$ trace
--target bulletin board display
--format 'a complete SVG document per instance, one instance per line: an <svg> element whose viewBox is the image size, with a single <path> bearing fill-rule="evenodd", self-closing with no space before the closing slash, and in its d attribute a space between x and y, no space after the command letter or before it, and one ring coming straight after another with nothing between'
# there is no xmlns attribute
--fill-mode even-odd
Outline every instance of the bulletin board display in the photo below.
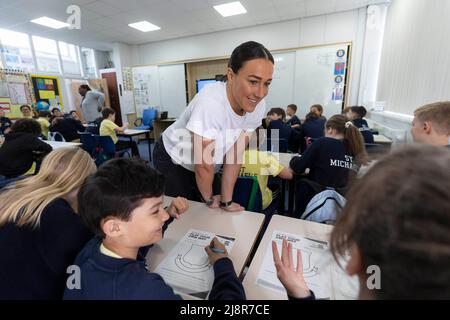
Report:
<svg viewBox="0 0 450 320"><path fill-rule="evenodd" d="M22 116L20 112L20 106L25 104L29 105L35 102L32 87L30 75L21 71L9 69L0 69L0 109L6 113L7 117L14 118L18 118Z"/></svg>
<svg viewBox="0 0 450 320"><path fill-rule="evenodd" d="M33 86L33 89L36 101L45 101L50 105L55 107L59 105L61 106L61 110L64 111L64 107L63 105L60 86L58 77L37 75L31 75L32 82Z"/></svg>

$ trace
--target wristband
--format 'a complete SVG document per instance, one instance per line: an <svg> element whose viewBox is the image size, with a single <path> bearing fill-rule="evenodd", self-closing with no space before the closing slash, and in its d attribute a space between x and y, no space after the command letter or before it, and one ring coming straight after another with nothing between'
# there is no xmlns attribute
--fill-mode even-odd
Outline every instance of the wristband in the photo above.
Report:
<svg viewBox="0 0 450 320"><path fill-rule="evenodd" d="M220 207L228 207L233 203L232 199L231 201L225 202L220 201Z"/></svg>

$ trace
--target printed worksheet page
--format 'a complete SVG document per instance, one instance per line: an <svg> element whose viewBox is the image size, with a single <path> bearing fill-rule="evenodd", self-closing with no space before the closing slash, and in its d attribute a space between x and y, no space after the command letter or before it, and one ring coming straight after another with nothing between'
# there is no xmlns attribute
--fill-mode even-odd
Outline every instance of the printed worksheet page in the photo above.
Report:
<svg viewBox="0 0 450 320"><path fill-rule="evenodd" d="M216 236L220 242L224 244L229 254L235 242L235 238L222 235L218 235L205 231L190 229L186 234L158 266L155 271L162 276L164 280L178 292L199 298L204 299L208 296L213 284L214 278L213 268L209 261L205 248L212 240Z"/></svg>

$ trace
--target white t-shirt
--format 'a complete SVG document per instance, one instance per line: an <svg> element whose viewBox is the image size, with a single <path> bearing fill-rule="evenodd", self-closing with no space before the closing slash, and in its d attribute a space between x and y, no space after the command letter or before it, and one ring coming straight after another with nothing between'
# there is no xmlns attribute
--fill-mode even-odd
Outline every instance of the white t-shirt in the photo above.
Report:
<svg viewBox="0 0 450 320"><path fill-rule="evenodd" d="M193 141L193 133L215 142L214 157L214 161L217 170L223 162L224 156L227 152L234 144L243 131L250 132L260 126L265 114L265 101L263 100L258 104L253 112L240 116L234 112L228 100L226 90L226 83L222 82L218 82L206 86L194 98L177 121L164 131L162 135L163 140L166 151L171 157L174 162L193 172L194 170Z"/></svg>

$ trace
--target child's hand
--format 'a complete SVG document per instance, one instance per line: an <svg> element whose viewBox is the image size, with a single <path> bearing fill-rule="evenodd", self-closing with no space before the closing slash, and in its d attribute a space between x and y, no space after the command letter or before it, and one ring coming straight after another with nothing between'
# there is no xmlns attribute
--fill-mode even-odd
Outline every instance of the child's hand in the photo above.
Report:
<svg viewBox="0 0 450 320"><path fill-rule="evenodd" d="M187 211L188 207L189 207L187 199L182 197L178 197L174 199L173 198L172 202L167 210L170 216L174 218L179 219L180 215L186 211Z"/></svg>
<svg viewBox="0 0 450 320"><path fill-rule="evenodd" d="M205 247L205 251L207 252L209 259L212 265L219 259L228 257L228 254L225 245L220 242L217 238L218 237L214 237L214 238L209 245Z"/></svg>
<svg viewBox="0 0 450 320"><path fill-rule="evenodd" d="M297 249L297 267L295 270L294 267L292 252L292 243L288 244L286 240L283 240L282 247L282 254L280 259L276 242L272 240L272 250L278 278L285 288L289 296L296 298L305 298L311 295L310 291L304 279L303 272L303 268L301 251Z"/></svg>

